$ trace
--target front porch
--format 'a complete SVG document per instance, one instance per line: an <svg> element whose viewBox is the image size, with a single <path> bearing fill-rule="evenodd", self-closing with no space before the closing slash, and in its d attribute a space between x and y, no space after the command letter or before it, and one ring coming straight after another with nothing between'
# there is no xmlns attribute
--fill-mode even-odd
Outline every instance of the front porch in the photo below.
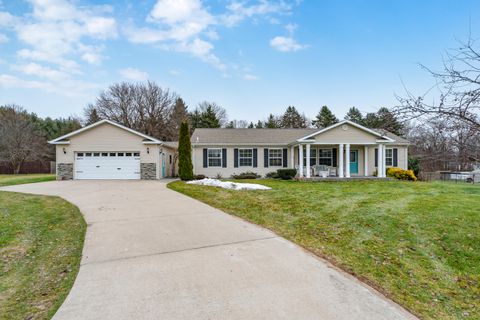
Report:
<svg viewBox="0 0 480 320"><path fill-rule="evenodd" d="M393 149L387 149L385 144L381 143L361 144L344 143L334 144L326 144L315 141L301 142L291 146L291 160L292 168L296 169L298 178L305 178L314 180L329 181L336 181L340 179L379 179L386 178L386 167L393 164Z"/></svg>

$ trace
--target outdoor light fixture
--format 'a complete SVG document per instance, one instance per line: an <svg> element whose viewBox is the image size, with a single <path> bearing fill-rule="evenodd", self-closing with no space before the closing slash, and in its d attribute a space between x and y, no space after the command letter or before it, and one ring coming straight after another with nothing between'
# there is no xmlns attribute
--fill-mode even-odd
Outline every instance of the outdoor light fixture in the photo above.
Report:
<svg viewBox="0 0 480 320"><path fill-rule="evenodd" d="M64 146L63 151L63 153L66 154L67 152L66 153L66 148Z"/></svg>
<svg viewBox="0 0 480 320"><path fill-rule="evenodd" d="M150 151L148 146L147 149L147 154L149 154L149 150Z"/></svg>

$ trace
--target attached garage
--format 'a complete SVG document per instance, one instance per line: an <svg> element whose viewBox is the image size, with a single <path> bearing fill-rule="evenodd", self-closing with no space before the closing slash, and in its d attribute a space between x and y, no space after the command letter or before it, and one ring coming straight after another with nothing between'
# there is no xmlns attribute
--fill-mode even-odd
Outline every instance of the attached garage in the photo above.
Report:
<svg viewBox="0 0 480 320"><path fill-rule="evenodd" d="M140 164L140 152L76 152L74 166L75 170L74 174L74 178L79 180L88 179L141 179Z"/></svg>
<svg viewBox="0 0 480 320"><path fill-rule="evenodd" d="M53 140L49 143L56 145L57 175L57 180L67 180L74 179L78 180L95 179L122 179L126 180L141 179L151 180L165 177L171 175L166 169L169 164L166 159L171 159L177 149L159 140L108 120L103 120Z"/></svg>

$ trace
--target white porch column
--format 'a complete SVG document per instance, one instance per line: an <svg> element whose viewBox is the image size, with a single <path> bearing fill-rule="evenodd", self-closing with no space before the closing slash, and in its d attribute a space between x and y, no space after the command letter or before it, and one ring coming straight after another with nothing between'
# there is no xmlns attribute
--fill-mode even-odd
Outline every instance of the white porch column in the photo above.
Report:
<svg viewBox="0 0 480 320"><path fill-rule="evenodd" d="M294 155L295 156L294 154L295 146L291 146L290 151L290 165L292 166L289 166L293 169L295 168L294 157L295 159Z"/></svg>
<svg viewBox="0 0 480 320"><path fill-rule="evenodd" d="M368 146L365 145L364 148L364 176L368 176Z"/></svg>
<svg viewBox="0 0 480 320"><path fill-rule="evenodd" d="M310 144L307 144L306 147L306 177L309 178L311 177L310 166Z"/></svg>
<svg viewBox="0 0 480 320"><path fill-rule="evenodd" d="M299 164L298 168L299 172L299 177L302 178L303 176L303 145L301 144L297 147L299 147Z"/></svg>
<svg viewBox="0 0 480 320"><path fill-rule="evenodd" d="M338 172L338 176L341 178L345 177L344 176L344 146L343 144L339 144L339 155Z"/></svg>
<svg viewBox="0 0 480 320"><path fill-rule="evenodd" d="M383 178L385 169L384 168L384 146L381 144L379 144L378 147L378 164L377 173L377 177Z"/></svg>
<svg viewBox="0 0 480 320"><path fill-rule="evenodd" d="M382 177L386 177L386 145L382 145Z"/></svg>
<svg viewBox="0 0 480 320"><path fill-rule="evenodd" d="M345 177L350 178L350 144L346 144L345 147L345 158L346 156L345 163Z"/></svg>

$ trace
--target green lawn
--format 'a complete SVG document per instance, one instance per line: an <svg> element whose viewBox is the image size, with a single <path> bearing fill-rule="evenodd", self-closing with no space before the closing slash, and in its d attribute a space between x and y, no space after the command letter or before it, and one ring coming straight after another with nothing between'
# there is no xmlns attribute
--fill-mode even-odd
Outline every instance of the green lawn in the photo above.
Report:
<svg viewBox="0 0 480 320"><path fill-rule="evenodd" d="M15 175L11 174L0 174L0 187L3 186L22 184L38 182L42 182L55 180L55 175L51 174L19 174Z"/></svg>
<svg viewBox="0 0 480 320"><path fill-rule="evenodd" d="M38 196L7 192L0 192L0 319L50 319L68 294L78 272L85 233L86 225L77 207L57 197ZM0 183L4 180L2 176Z"/></svg>
<svg viewBox="0 0 480 320"><path fill-rule="evenodd" d="M227 212L268 228L323 257L378 289L422 318L431 319L480 319L480 189L479 185L386 181L365 181L322 183L287 181L259 180L250 182L259 183L272 187L270 191L236 191L210 187L188 185L182 182L169 183L169 187Z"/></svg>

